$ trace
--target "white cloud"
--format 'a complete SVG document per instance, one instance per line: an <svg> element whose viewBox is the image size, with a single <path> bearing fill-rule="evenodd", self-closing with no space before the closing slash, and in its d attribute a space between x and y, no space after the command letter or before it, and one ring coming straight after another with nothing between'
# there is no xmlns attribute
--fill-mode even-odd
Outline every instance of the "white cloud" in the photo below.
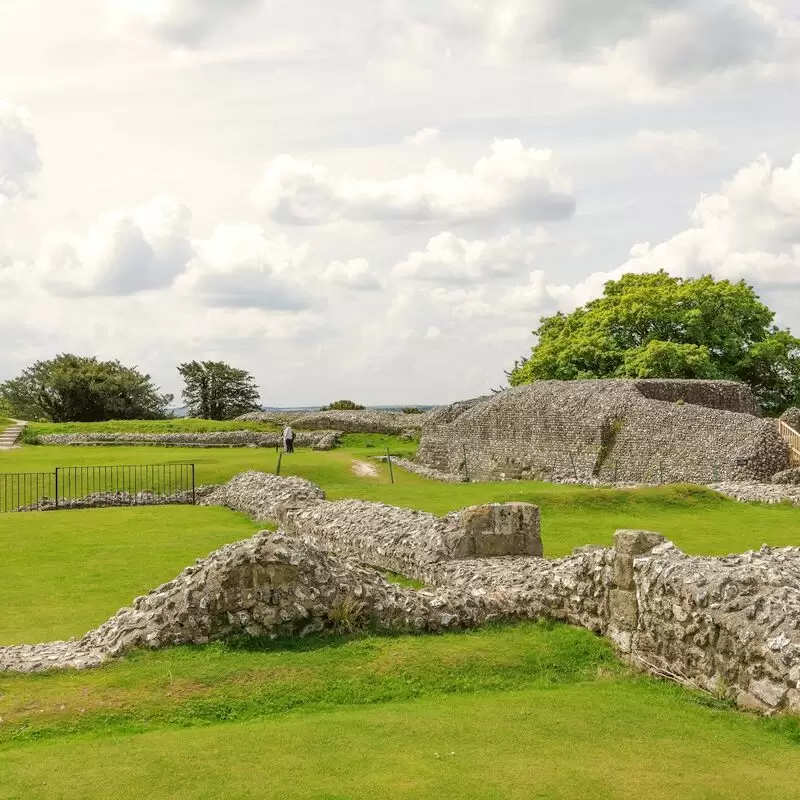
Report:
<svg viewBox="0 0 800 800"><path fill-rule="evenodd" d="M496 278L513 277L530 268L536 260L541 247L551 241L547 233L539 227L533 235L526 235L517 230L497 239L468 241L448 232L441 233L431 238L425 250L414 252L394 267L393 276L439 283L467 284L488 281Z"/></svg>
<svg viewBox="0 0 800 800"><path fill-rule="evenodd" d="M435 127L426 127L418 131L413 135L405 137L405 142L416 147L425 147L438 139L441 133L439 129Z"/></svg>
<svg viewBox="0 0 800 800"><path fill-rule="evenodd" d="M187 46L195 45L221 26L259 6L263 0L106 0L109 14L113 25L118 29L140 30L154 37L176 45Z"/></svg>
<svg viewBox="0 0 800 800"><path fill-rule="evenodd" d="M788 4L778 0L619 0L610 4L588 0L544 0L534 3L524 0L450 0L443 4L418 4L416 15L438 34L437 49L461 51L471 43L481 48L495 61L515 61L561 64L562 79L642 96L676 91L714 77L746 70L753 74L773 72L782 65L798 63L797 21Z"/></svg>
<svg viewBox="0 0 800 800"><path fill-rule="evenodd" d="M170 196L160 196L134 211L121 211L104 214L93 223L85 235L59 234L48 237L31 276L54 293L67 296L90 295L124 296L167 286L184 270L193 254L189 238L191 214L188 208Z"/></svg>
<svg viewBox="0 0 800 800"><path fill-rule="evenodd" d="M346 262L338 261L331 262L322 274L323 280L342 287L357 290L371 291L380 289L382 285L379 276L370 269L369 261L365 259L354 259Z"/></svg>
<svg viewBox="0 0 800 800"><path fill-rule="evenodd" d="M440 222L454 224L564 219L572 215L575 208L571 181L558 170L550 150L526 149L519 139L495 140L490 155L479 160L469 172L460 172L433 160L424 172L390 180L358 179L348 175L335 176L325 167L287 155L281 155L268 166L254 196L274 221L293 224L321 224L339 220Z"/></svg>
<svg viewBox="0 0 800 800"><path fill-rule="evenodd" d="M715 193L701 197L691 215L691 227L654 246L649 243L640 243L632 246L629 260L614 270L594 273L575 285L548 286L547 292L565 309L580 305L601 294L605 282L619 278L622 274L651 272L662 269L681 278L710 274L719 279L746 280L762 287L777 286L800 287L800 153L785 167L776 167L768 156L763 155L739 171Z"/></svg>
<svg viewBox="0 0 800 800"><path fill-rule="evenodd" d="M286 237L268 238L260 226L247 223L218 225L209 239L193 242L197 254L186 273L177 280L176 287L179 291L195 298L209 307L294 311L308 309L313 304L305 286L305 277L302 270L308 256L307 246L293 247Z"/></svg>
<svg viewBox="0 0 800 800"><path fill-rule="evenodd" d="M26 111L12 105L9 101L0 99L0 209L5 204L14 200L29 191L42 166L38 151L38 143Z"/></svg>
<svg viewBox="0 0 800 800"><path fill-rule="evenodd" d="M652 159L661 167L668 167L689 163L697 160L715 148L717 144L713 139L700 133L696 130L690 128L668 131L643 129L631 140L631 147L635 152Z"/></svg>

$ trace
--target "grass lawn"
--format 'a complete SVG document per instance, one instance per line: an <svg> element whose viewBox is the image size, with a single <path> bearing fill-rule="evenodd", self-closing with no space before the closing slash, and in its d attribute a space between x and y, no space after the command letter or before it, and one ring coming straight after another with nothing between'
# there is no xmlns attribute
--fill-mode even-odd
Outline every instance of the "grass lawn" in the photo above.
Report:
<svg viewBox="0 0 800 800"><path fill-rule="evenodd" d="M800 509L785 505L738 504L699 487L664 486L634 490L618 490L529 482L510 483L441 484L395 468L395 484L390 484L387 466L375 462L377 477L359 477L353 473L353 460L369 460L389 446L394 454L412 454L416 446L389 436L346 436L342 447L325 453L302 449L282 459L282 474L303 476L321 485L330 499L356 498L377 501L443 514L470 505L490 502L523 501L539 504L542 509L542 533L546 556L564 556L581 544L610 544L615 530L622 528L643 528L663 533L688 553L722 555L758 548L765 543L775 546L800 545ZM136 447L28 447L0 453L0 472L45 472L59 465L154 464L172 462L195 462L198 483L221 483L241 471L252 469L275 472L278 457L273 449L216 449Z"/></svg>
<svg viewBox="0 0 800 800"><path fill-rule="evenodd" d="M768 720L745 715L677 687L630 675L615 660L606 643L586 632L560 625L526 624L444 636L311 640L287 648L274 644L242 650L220 646L138 654L129 661L86 673L0 677L0 795L4 798L497 798L675 798L796 798L800 751L800 724L795 720Z"/></svg>
<svg viewBox="0 0 800 800"><path fill-rule="evenodd" d="M12 514L0 514L0 549L3 573L0 588L0 645L28 643L79 636L99 624L140 595L169 580L189 564L226 543L250 537L260 527L245 516L226 509L183 506L170 506Z"/></svg>
<svg viewBox="0 0 800 800"><path fill-rule="evenodd" d="M528 623L439 636L320 638L290 642L240 641L141 653L98 670L28 676L0 675L0 798L428 798L797 798L800 769L800 720L766 720L740 713L712 699L632 674L615 657L608 643L585 631L561 625ZM4 568L0 591L0 645L77 636L221 544L249 536L261 526L226 509L183 507L138 508L0 515L0 546ZM586 542L609 542L616 527L646 527L665 533L690 552L725 553L770 544L800 543L800 509L736 504L697 487L670 487L625 491L520 483L443 485L397 470L393 486L383 464L374 479L355 476L352 464L397 443L389 437L347 437L345 448L322 454L303 450L283 460L284 474L300 474L321 484L331 498L360 497L443 512L479 502L519 499L541 504L546 553L559 554ZM200 482L219 482L246 468L274 470L275 451L27 447L0 455L0 471L48 470L57 465L195 461Z"/></svg>
<svg viewBox="0 0 800 800"><path fill-rule="evenodd" d="M76 422L64 423L29 423L25 433L27 439L47 434L114 433L151 433L155 434L174 433L199 433L220 431L249 430L264 432L276 431L280 429L276 424L241 421L218 421L190 418L176 418L160 420L130 420L83 423Z"/></svg>

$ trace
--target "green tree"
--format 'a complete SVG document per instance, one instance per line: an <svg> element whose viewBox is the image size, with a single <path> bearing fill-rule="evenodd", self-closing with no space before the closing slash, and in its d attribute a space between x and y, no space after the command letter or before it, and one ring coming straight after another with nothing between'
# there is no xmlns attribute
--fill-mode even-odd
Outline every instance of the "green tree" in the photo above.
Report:
<svg viewBox="0 0 800 800"><path fill-rule="evenodd" d="M775 414L800 399L800 339L774 326L774 314L745 282L716 281L710 276L682 279L661 272L646 274L628 274L606 284L602 296L568 314L561 313L540 319L540 327L533 333L539 338L529 357L517 362L507 376L512 387L542 379L571 379L633 377L727 379L749 383L766 413Z"/></svg>
<svg viewBox="0 0 800 800"><path fill-rule="evenodd" d="M232 419L246 413L261 410L259 390L254 379L247 371L234 368L224 362L205 361L203 362L193 361L179 366L178 370L185 383L182 396L189 409L190 416L215 420L223 420Z"/></svg>
<svg viewBox="0 0 800 800"><path fill-rule="evenodd" d="M365 406L356 404L356 403L350 400L338 400L322 408L321 411L338 410L364 410Z"/></svg>
<svg viewBox="0 0 800 800"><path fill-rule="evenodd" d="M74 421L83 422L132 419L150 419L163 418L174 396L161 394L148 375L140 373L136 368L125 367L118 361L105 361L63 353L50 361L39 361L23 371L19 377L0 384L0 402L17 418L58 422Z"/></svg>

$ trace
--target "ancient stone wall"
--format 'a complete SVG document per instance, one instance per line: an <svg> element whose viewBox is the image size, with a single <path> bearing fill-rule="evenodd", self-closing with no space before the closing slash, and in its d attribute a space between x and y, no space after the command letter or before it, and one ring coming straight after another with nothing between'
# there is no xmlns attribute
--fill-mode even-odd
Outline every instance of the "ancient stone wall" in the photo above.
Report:
<svg viewBox="0 0 800 800"><path fill-rule="evenodd" d="M292 425L298 429L307 431L335 429L347 433L400 434L408 430L420 429L423 415L405 414L394 412L366 409L364 410L336 410L313 412L294 419Z"/></svg>
<svg viewBox="0 0 800 800"><path fill-rule="evenodd" d="M778 434L774 422L746 414L691 404L647 399L640 392L636 381L603 381L543 381L505 391L463 412L451 423L425 427L418 453L418 462L439 471L484 479L506 478L644 483L707 483L729 480L766 480L788 466L788 448ZM699 382L694 395L707 397L707 402L733 402L734 391L723 386L718 396L712 392L714 382ZM691 382L648 382L649 391L670 395Z"/></svg>
<svg viewBox="0 0 800 800"><path fill-rule="evenodd" d="M243 430L196 433L168 433L162 434L140 433L100 433L68 434L47 434L36 437L36 443L42 445L74 445L79 446L102 445L122 445L126 444L171 446L180 447L278 447L283 445L282 434L278 432L264 432ZM311 432L295 432L295 447L306 447L318 450L329 450L336 446L341 435L341 431L327 430L320 430Z"/></svg>
<svg viewBox="0 0 800 800"><path fill-rule="evenodd" d="M756 398L752 390L747 384L731 381L664 379L637 379L632 382L637 391L646 399L668 402L676 402L758 416L760 412Z"/></svg>

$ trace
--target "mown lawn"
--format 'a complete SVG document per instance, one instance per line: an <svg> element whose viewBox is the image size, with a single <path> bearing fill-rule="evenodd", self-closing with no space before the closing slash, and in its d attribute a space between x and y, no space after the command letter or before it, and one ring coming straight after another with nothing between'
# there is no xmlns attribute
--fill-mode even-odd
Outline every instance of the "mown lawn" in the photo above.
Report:
<svg viewBox="0 0 800 800"><path fill-rule="evenodd" d="M303 476L321 485L330 499L356 498L383 502L443 514L470 505L490 502L521 501L536 503L542 508L542 533L546 556L564 556L583 544L610 544L615 530L622 528L643 528L663 533L688 553L722 555L759 548L764 543L774 546L800 545L800 509L785 505L738 504L701 487L671 486L621 490L527 482L513 483L441 484L395 468L395 484L390 483L388 467L371 459L389 447L392 453L409 455L417 446L389 436L347 436L343 447L326 453L302 449L281 459L281 474ZM181 462L196 463L197 483L222 483L239 472L251 469L275 472L279 455L272 449L216 449L137 447L55 447L37 446L0 453L0 472L47 471L58 465L156 464ZM370 461L377 470L377 477L359 477L353 473L354 460Z"/></svg>
<svg viewBox="0 0 800 800"><path fill-rule="evenodd" d="M219 646L140 654L126 662L90 672L0 678L0 795L4 798L579 798L711 798L797 798L797 772L800 767L800 726L796 720L767 720L738 713L717 702L669 685L630 675L612 656L607 644L587 632L558 625L525 624L443 636L312 640L287 647L275 644L243 650Z"/></svg>
<svg viewBox="0 0 800 800"><path fill-rule="evenodd" d="M2 556L2 579L0 583L0 645L37 642L79 636L107 619L121 607L129 605L134 598L173 578L188 564L227 543L252 536L260 527L244 515L226 509L182 506L63 511L42 513L0 514L0 552Z"/></svg>

